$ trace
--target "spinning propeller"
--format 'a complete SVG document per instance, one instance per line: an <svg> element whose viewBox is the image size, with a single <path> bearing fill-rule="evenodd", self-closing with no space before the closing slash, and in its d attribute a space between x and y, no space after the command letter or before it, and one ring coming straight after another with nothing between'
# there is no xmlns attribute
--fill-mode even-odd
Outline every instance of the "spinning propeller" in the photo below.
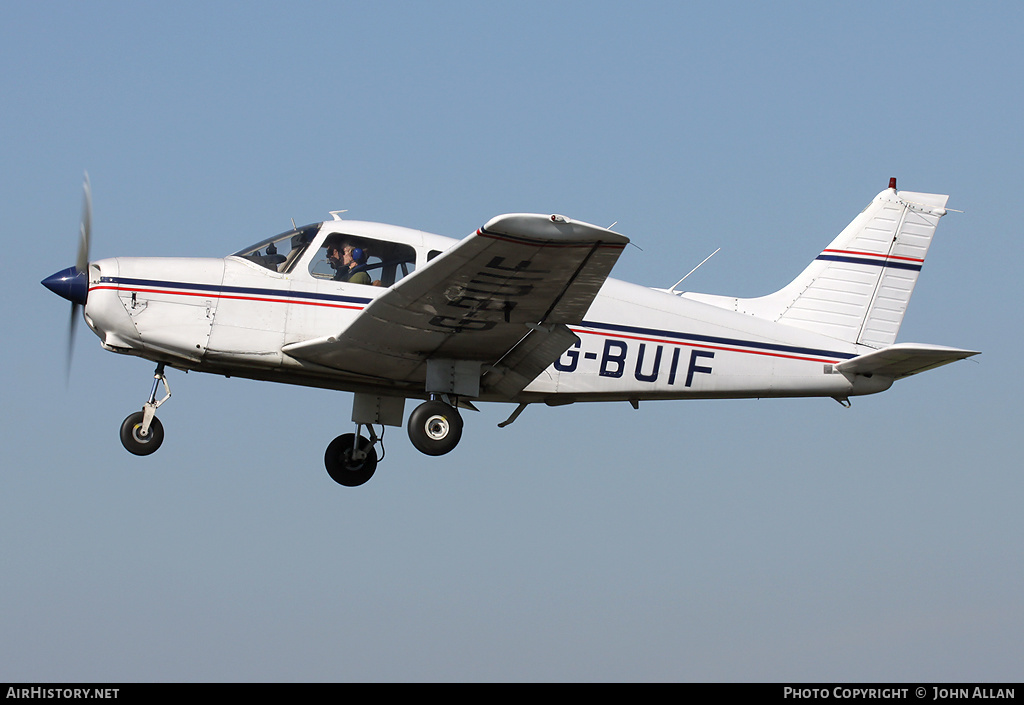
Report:
<svg viewBox="0 0 1024 705"><path fill-rule="evenodd" d="M88 274L92 211L91 190L88 175L86 172L83 187L83 203L80 227L80 237L75 266L60 271L48 277L40 282L48 289L72 303L69 331L67 359L68 371L70 366L79 309L86 305L88 294Z"/></svg>

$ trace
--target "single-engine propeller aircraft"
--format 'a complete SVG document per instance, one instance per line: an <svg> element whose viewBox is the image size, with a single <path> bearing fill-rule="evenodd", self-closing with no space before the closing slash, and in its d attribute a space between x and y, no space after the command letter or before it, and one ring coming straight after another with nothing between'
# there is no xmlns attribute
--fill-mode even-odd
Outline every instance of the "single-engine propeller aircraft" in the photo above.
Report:
<svg viewBox="0 0 1024 705"><path fill-rule="evenodd" d="M373 476L383 443L374 426L402 426L406 399L424 400L408 415L407 432L417 450L436 457L455 449L464 429L460 409L473 409L476 402L510 402L518 405L501 427L512 423L529 403L557 405L588 401L626 401L636 407L641 400L776 397L831 397L848 407L850 397L884 391L895 381L978 353L944 346L894 342L948 196L896 190L895 178L791 283L767 297L740 298L643 287L608 278L628 239L614 231L558 215L510 214L495 217L462 241L402 227L340 219L297 227L221 258L112 258L89 262L92 197L87 176L77 264L42 280L46 287L72 302L72 335L79 306L105 350L142 357L157 363L149 399L121 424L121 440L128 452L146 456L159 448L165 433L154 412L170 397L166 367L353 392L353 432L338 436L327 447L324 463L332 479L356 487Z"/></svg>

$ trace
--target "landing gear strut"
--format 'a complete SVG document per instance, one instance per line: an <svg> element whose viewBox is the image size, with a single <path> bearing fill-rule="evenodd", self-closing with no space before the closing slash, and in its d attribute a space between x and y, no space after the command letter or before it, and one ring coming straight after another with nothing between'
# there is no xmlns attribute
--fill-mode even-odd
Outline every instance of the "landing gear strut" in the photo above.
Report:
<svg viewBox="0 0 1024 705"><path fill-rule="evenodd" d="M422 453L433 456L440 456L453 450L461 439L463 424L461 416L455 407L435 399L419 405L410 415L407 428L411 442Z"/></svg>
<svg viewBox="0 0 1024 705"><path fill-rule="evenodd" d="M121 441L126 450L135 455L144 456L155 452L163 442L164 434L162 423L155 417L155 412L158 407L170 398L171 394L164 371L164 363L159 363L154 374L154 380L149 399L144 405L142 411L132 413L123 421L120 431ZM165 394L159 401L156 396L161 383L164 388Z"/></svg>

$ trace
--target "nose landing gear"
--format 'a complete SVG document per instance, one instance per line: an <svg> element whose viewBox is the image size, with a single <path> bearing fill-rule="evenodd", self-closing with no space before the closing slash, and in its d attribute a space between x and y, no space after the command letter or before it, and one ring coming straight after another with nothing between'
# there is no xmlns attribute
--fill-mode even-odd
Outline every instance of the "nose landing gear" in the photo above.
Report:
<svg viewBox="0 0 1024 705"><path fill-rule="evenodd" d="M120 437L122 444L128 452L140 456L149 455L156 451L162 443L164 438L164 431L161 423L155 415L156 409L170 398L171 394L164 371L164 363L159 363L154 374L154 380L149 399L144 405L142 411L132 413L123 421L120 431ZM164 388L165 394L160 400L156 398L158 388L162 384Z"/></svg>

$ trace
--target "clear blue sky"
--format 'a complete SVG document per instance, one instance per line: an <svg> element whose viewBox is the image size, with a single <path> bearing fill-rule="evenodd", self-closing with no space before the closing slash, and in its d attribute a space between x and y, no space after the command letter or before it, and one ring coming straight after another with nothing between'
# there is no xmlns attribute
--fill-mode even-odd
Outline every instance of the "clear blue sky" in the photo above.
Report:
<svg viewBox="0 0 1024 705"><path fill-rule="evenodd" d="M192 3L7 3L0 26L0 186L5 249L0 497L0 681L500 680L1020 681L1024 652L1020 315L1023 11L1016 3ZM371 483L355 491L336 486L322 469L323 448L349 425L351 395L172 372L173 399L160 410L168 438L156 455L137 459L120 448L118 426L148 395L152 364L106 353L80 325L70 383L64 382L68 305L39 286L39 279L74 263L83 171L88 169L94 189L93 258L122 255L223 255L297 223L325 220L329 210L460 237L504 211L556 212L615 228L633 239L614 275L646 285L669 286L718 246L722 251L687 281L693 290L752 296L786 284L895 175L903 189L952 194L941 224L899 339L983 350L983 356L908 380L844 409L831 400L734 401L532 407L509 429L495 427L511 409L495 405L469 416L462 445L443 459L419 455L400 428L387 431L386 458Z"/></svg>

